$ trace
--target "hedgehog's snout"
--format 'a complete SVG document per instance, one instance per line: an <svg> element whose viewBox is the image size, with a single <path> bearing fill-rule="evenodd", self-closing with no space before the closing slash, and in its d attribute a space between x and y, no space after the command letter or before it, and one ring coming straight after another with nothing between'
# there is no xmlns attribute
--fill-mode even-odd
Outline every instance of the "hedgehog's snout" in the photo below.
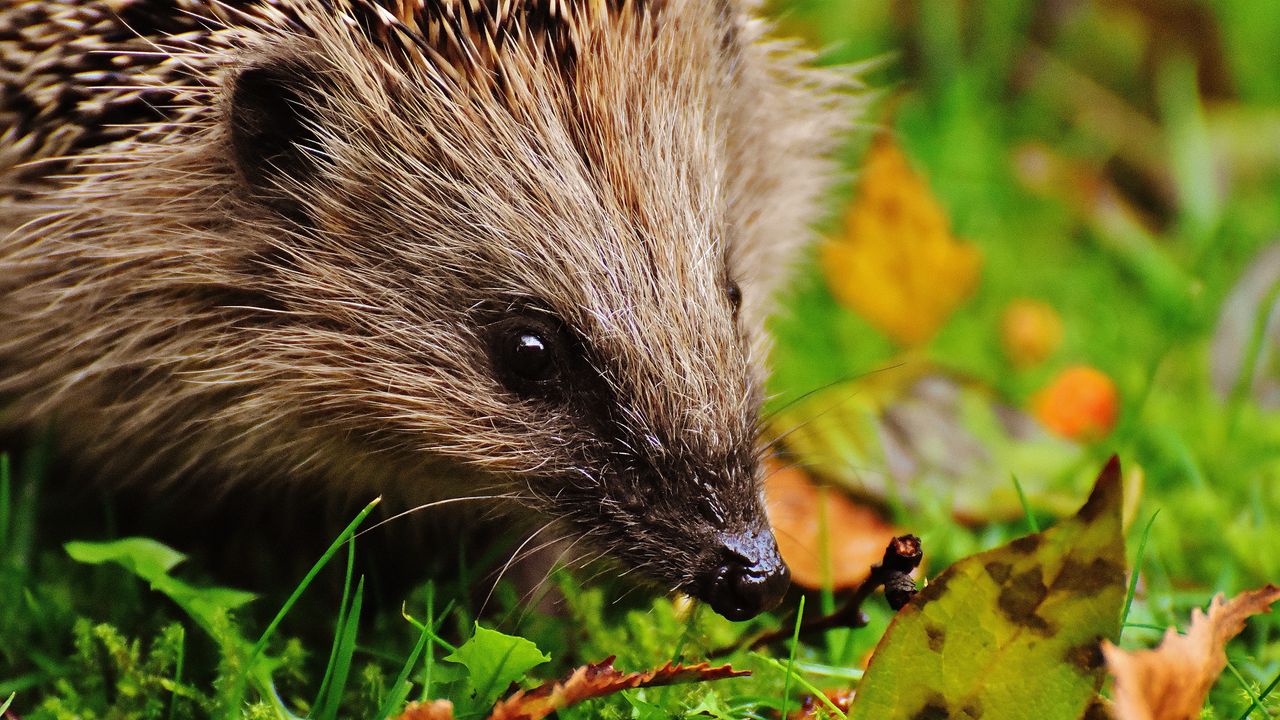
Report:
<svg viewBox="0 0 1280 720"><path fill-rule="evenodd" d="M790 571L781 557L773 533L767 529L724 534L719 537L722 547L719 553L719 562L712 565L702 579L698 595L718 613L732 621L746 620L777 606L790 586Z"/></svg>

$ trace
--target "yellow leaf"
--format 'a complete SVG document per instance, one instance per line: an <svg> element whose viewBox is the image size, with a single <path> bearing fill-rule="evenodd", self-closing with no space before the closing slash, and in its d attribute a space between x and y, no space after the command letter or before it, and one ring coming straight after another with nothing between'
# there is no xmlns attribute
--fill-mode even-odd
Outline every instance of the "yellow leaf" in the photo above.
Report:
<svg viewBox="0 0 1280 720"><path fill-rule="evenodd" d="M1121 510L1123 493L1119 461L1113 457L1099 476L1090 498L1074 517L1042 532L958 561L927 586L899 612L880 641L860 684L848 717L852 720L917 720L921 718L1032 718L1036 720L1080 720L1105 679L1099 642L1118 633L1125 590L1124 549Z"/></svg>
<svg viewBox="0 0 1280 720"><path fill-rule="evenodd" d="M1269 611L1270 605L1280 599L1280 588L1270 585L1260 589L1242 593L1226 603L1219 594L1212 602L1207 616L1197 608L1193 613L1191 628L1184 637L1171 628L1166 634L1160 646L1154 650L1124 651L1109 642L1103 643L1103 653L1110 673L1116 677L1115 716L1120 720L1194 720L1199 717L1207 695L1226 664L1225 644L1243 629L1246 621L1252 615Z"/></svg>
<svg viewBox="0 0 1280 720"><path fill-rule="evenodd" d="M828 241L821 250L821 261L835 298L902 345L918 345L931 338L951 314L975 290L981 267L981 255L975 246L952 237L948 217L925 183L910 167L905 155L888 139L879 141L869 152L859 192L846 217L844 237Z"/></svg>

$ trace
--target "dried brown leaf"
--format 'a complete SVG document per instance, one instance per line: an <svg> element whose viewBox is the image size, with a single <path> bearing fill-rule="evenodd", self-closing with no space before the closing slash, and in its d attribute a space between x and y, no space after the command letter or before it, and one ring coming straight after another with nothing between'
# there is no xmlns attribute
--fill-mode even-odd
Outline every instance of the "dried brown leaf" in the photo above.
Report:
<svg viewBox="0 0 1280 720"><path fill-rule="evenodd" d="M749 675L749 671L737 671L727 665L712 668L708 663L686 666L669 663L658 669L641 673L623 673L613 667L614 658L610 657L600 663L590 664L577 668L567 679L547 683L528 691L521 690L496 704L488 720L539 720L562 708L590 699L601 697L629 689L693 682L700 682Z"/></svg>
<svg viewBox="0 0 1280 720"><path fill-rule="evenodd" d="M445 700L436 700L424 702L410 702L400 715L396 716L395 720L454 720L453 707L452 702Z"/></svg>
<svg viewBox="0 0 1280 720"><path fill-rule="evenodd" d="M900 532L886 522L876 510L854 501L839 490L819 487L805 471L797 467L770 467L766 481L766 506L769 519L775 531L779 549L791 572L793 583L811 589L829 587L833 589L855 588L867 579L872 565L880 561L887 543Z"/></svg>
<svg viewBox="0 0 1280 720"><path fill-rule="evenodd" d="M1207 615L1198 609L1194 611L1190 628L1186 635L1179 635L1173 628L1168 631L1159 647L1151 650L1125 651L1108 642L1103 642L1103 651L1109 671L1116 678L1115 715L1119 720L1194 720L1198 718L1209 691L1226 665L1225 644L1242 630L1249 616L1269 611L1271 604L1280 599L1280 588L1270 585L1242 593L1225 603L1220 595L1214 598Z"/></svg>

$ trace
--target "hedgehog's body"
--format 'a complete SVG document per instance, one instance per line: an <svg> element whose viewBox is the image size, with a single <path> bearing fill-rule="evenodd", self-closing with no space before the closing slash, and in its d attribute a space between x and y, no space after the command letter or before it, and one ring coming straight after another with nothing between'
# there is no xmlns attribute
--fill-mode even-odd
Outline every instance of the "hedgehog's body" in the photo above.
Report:
<svg viewBox="0 0 1280 720"><path fill-rule="evenodd" d="M360 482L418 497L493 493L517 494L666 584L699 594L730 615L750 615L774 599L785 575L761 512L757 430L765 300L809 220L829 169L825 158L840 120L826 73L808 70L731 0L233 0L0 0L0 413L3 426L55 422L63 441L103 477L216 485L287 478L339 487Z"/></svg>

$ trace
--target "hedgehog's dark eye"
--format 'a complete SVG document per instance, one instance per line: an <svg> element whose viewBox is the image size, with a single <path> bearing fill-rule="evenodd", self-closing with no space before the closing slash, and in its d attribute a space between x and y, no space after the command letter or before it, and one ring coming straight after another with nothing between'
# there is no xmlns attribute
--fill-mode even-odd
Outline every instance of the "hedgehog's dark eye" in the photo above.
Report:
<svg viewBox="0 0 1280 720"><path fill-rule="evenodd" d="M493 355L499 378L508 389L520 395L529 396L546 395L558 379L560 369L556 346L558 337L546 330L520 325L495 328L493 340Z"/></svg>
<svg viewBox="0 0 1280 720"><path fill-rule="evenodd" d="M727 283L726 293L736 318L736 316L741 306L742 300L742 293L738 284L732 280Z"/></svg>
<svg viewBox="0 0 1280 720"><path fill-rule="evenodd" d="M546 340L533 332L519 333L514 340L510 360L510 367L512 371L523 379L535 382L547 379L553 367L551 351Z"/></svg>

